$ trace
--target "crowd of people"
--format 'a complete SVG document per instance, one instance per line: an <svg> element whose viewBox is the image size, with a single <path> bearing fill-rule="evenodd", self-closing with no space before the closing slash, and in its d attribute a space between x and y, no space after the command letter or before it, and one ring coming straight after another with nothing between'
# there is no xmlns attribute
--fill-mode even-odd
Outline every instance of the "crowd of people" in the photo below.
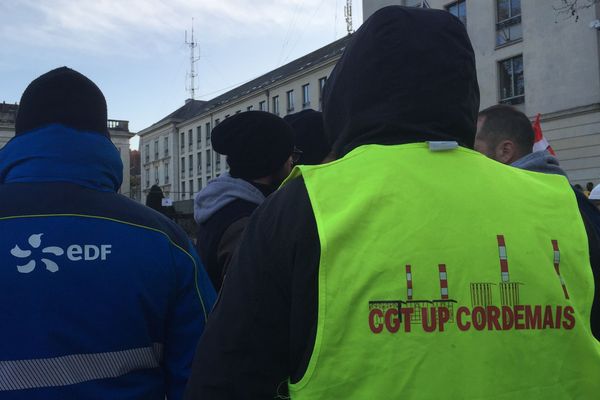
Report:
<svg viewBox="0 0 600 400"><path fill-rule="evenodd" d="M596 398L600 388L600 235L599 189L588 185L586 193L571 185L557 158L547 151L533 151L534 132L528 116L508 105L497 105L481 111L474 53L464 25L449 13L438 10L389 6L373 14L353 36L326 83L321 113L309 109L283 118L261 111L247 111L227 118L212 131L212 149L227 157L229 172L213 180L194 197L194 216L198 229L196 246L165 214L160 212L162 193L153 187L146 207L117 193L124 169L106 126L106 102L100 89L81 73L62 66L33 80L22 95L13 138L0 152L0 399L431 399L547 399Z"/></svg>

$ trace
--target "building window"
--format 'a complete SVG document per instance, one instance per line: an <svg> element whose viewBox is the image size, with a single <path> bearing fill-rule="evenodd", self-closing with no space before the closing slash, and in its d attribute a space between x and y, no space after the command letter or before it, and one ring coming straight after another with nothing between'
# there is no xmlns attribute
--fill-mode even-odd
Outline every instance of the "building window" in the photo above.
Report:
<svg viewBox="0 0 600 400"><path fill-rule="evenodd" d="M461 22L465 25L467 24L466 5L466 1L464 0L459 0L446 6L446 10L461 20Z"/></svg>
<svg viewBox="0 0 600 400"><path fill-rule="evenodd" d="M186 188L184 180L182 183L181 181L181 189L182 199L185 199L186 195Z"/></svg>
<svg viewBox="0 0 600 400"><path fill-rule="evenodd" d="M181 157L181 171L182 177L184 176L185 172L185 157Z"/></svg>
<svg viewBox="0 0 600 400"><path fill-rule="evenodd" d="M199 175L202 171L202 167L201 152L198 152L197 155L197 172Z"/></svg>
<svg viewBox="0 0 600 400"><path fill-rule="evenodd" d="M251 105L247 107L247 111L252 111L253 109L253 105Z"/></svg>
<svg viewBox="0 0 600 400"><path fill-rule="evenodd" d="M215 166L217 170L220 169L221 162L221 158L219 154L215 153Z"/></svg>
<svg viewBox="0 0 600 400"><path fill-rule="evenodd" d="M158 166L155 166L154 168L155 184L159 184L159 171Z"/></svg>
<svg viewBox="0 0 600 400"><path fill-rule="evenodd" d="M310 101L309 84L306 84L302 86L303 94L303 108L306 108L310 106Z"/></svg>
<svg viewBox="0 0 600 400"><path fill-rule="evenodd" d="M157 139L154 143L154 151L155 155L154 159L157 160L159 157L159 142Z"/></svg>
<svg viewBox="0 0 600 400"><path fill-rule="evenodd" d="M169 163L167 162L165 162L164 167L164 178L165 184L168 184L169 182Z"/></svg>
<svg viewBox="0 0 600 400"><path fill-rule="evenodd" d="M184 149L185 145L185 134L184 132L180 132L180 145L181 149Z"/></svg>
<svg viewBox="0 0 600 400"><path fill-rule="evenodd" d="M192 149L193 145L193 131L191 128L188 132L188 146L190 150Z"/></svg>
<svg viewBox="0 0 600 400"><path fill-rule="evenodd" d="M216 119L215 122L215 127L219 125L220 121L220 119Z"/></svg>
<svg viewBox="0 0 600 400"><path fill-rule="evenodd" d="M207 151L206 149L206 157L207 169L210 169L211 165L211 152L209 148Z"/></svg>
<svg viewBox="0 0 600 400"><path fill-rule="evenodd" d="M294 109L294 101L293 90L291 90L287 92L287 113L289 113L293 111Z"/></svg>
<svg viewBox="0 0 600 400"><path fill-rule="evenodd" d="M521 55L499 62L499 75L500 97L500 102L504 104L519 104L524 103L525 99L524 86L523 59L522 55Z"/></svg>
<svg viewBox="0 0 600 400"><path fill-rule="evenodd" d="M259 104L259 110L262 111L267 111L266 105L266 101L260 101Z"/></svg>
<svg viewBox="0 0 600 400"><path fill-rule="evenodd" d="M189 175L190 177L193 176L193 155L189 155L189 161L188 165Z"/></svg>
<svg viewBox="0 0 600 400"><path fill-rule="evenodd" d="M150 161L149 152L149 144L146 144L144 148L145 149L145 153L144 160L145 158L145 163L148 163Z"/></svg>
<svg viewBox="0 0 600 400"><path fill-rule="evenodd" d="M198 178L197 179L197 186L199 192L202 188L202 178L200 177Z"/></svg>
<svg viewBox="0 0 600 400"><path fill-rule="evenodd" d="M189 180L189 184L190 198L193 198L194 191L193 186L193 180Z"/></svg>
<svg viewBox="0 0 600 400"><path fill-rule="evenodd" d="M201 137L202 139L201 130L201 126L197 126L196 130L197 142L197 149L200 149L201 147Z"/></svg>
<svg viewBox="0 0 600 400"><path fill-rule="evenodd" d="M324 91L325 84L327 80L327 77L323 77L318 80L319 88L319 108L322 109L322 102Z"/></svg>
<svg viewBox="0 0 600 400"><path fill-rule="evenodd" d="M274 96L272 99L273 106L273 110L272 110L275 115L279 115L280 114L279 105L279 96Z"/></svg>
<svg viewBox="0 0 600 400"><path fill-rule="evenodd" d="M211 123L209 122L208 121L205 125L205 141L207 147L210 143L211 137Z"/></svg>
<svg viewBox="0 0 600 400"><path fill-rule="evenodd" d="M497 0L497 13L496 36L496 45L501 46L511 42L513 42L522 38L521 9L521 0Z"/></svg>
<svg viewBox="0 0 600 400"><path fill-rule="evenodd" d="M145 187L148 188L149 188L150 184L150 170L151 169L147 168L145 170Z"/></svg>
<svg viewBox="0 0 600 400"><path fill-rule="evenodd" d="M170 138L166 137L164 139L164 155L166 158L169 154L169 139Z"/></svg>

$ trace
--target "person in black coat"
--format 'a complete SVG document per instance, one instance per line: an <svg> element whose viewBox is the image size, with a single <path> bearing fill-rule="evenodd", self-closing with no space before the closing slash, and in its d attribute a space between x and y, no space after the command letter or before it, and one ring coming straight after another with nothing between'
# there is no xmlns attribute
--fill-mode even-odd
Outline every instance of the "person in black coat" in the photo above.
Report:
<svg viewBox="0 0 600 400"><path fill-rule="evenodd" d="M185 399L260 399L287 398L288 382L296 383L304 375L313 351L316 336L319 268L321 250L316 221L304 180L297 178L288 183L265 201L253 214L231 265L220 296L198 348ZM454 141L465 147L473 148L479 99L474 56L463 25L444 11L387 6L370 17L354 35L327 82L324 91L323 112L327 137L335 155L341 158L357 147L368 144L391 145L435 141ZM587 224L591 263L598 283L600 260L598 239ZM600 295L596 293L592 318L593 331L600 336ZM375 173L365 164L365 174Z"/></svg>
<svg viewBox="0 0 600 400"><path fill-rule="evenodd" d="M289 175L292 165L292 154L294 149L292 128L280 118L270 113L259 111L251 111L234 115L224 121L213 130L211 139L214 151L227 156L227 162L230 168L230 172L210 181L206 187L196 194L194 202L194 216L198 225L197 248L215 288L219 290L228 265L251 214L281 183Z"/></svg>

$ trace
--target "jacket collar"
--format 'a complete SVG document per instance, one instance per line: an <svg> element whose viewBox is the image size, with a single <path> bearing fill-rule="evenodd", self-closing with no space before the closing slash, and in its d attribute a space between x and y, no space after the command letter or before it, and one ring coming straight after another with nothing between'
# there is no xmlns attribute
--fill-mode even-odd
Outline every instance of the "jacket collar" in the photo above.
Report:
<svg viewBox="0 0 600 400"><path fill-rule="evenodd" d="M123 166L119 152L109 138L93 132L80 131L58 124L53 124L13 137L0 151L0 184L31 182L65 182L74 183L95 190L110 192L116 192L120 188L123 178Z"/></svg>

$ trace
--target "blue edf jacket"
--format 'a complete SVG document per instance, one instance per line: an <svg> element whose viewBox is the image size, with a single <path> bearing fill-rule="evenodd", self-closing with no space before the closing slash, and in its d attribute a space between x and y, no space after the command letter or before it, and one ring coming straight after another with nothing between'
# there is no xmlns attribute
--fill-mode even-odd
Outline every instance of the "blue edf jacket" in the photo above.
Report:
<svg viewBox="0 0 600 400"><path fill-rule="evenodd" d="M196 253L183 231L176 225L159 213L116 193L122 181L122 165L118 151L108 138L95 133L76 131L61 125L51 125L14 137L0 152L0 399L166 399L181 399L188 378L196 345L216 296Z"/></svg>

